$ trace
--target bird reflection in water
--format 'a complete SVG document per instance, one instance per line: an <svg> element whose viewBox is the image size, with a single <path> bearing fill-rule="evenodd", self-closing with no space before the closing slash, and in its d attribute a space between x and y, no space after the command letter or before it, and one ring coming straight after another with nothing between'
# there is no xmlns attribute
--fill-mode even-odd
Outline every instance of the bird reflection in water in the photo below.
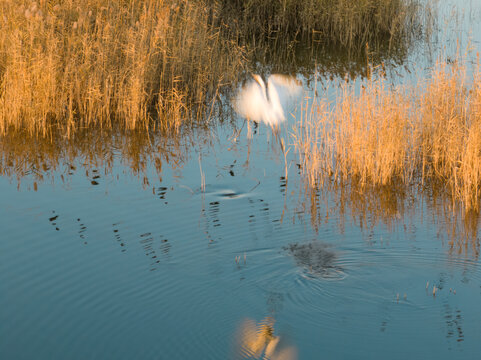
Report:
<svg viewBox="0 0 481 360"><path fill-rule="evenodd" d="M296 348L286 343L286 339L281 336L275 335L274 330L275 319L271 317L267 317L258 323L251 319L246 319L242 322L236 335L238 343L237 359L252 359L275 360L298 360Z"/></svg>

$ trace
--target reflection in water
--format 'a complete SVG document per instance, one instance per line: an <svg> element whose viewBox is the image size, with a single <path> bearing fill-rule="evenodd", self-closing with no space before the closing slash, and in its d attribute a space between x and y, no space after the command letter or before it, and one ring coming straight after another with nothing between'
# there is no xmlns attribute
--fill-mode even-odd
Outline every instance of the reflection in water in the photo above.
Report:
<svg viewBox="0 0 481 360"><path fill-rule="evenodd" d="M274 325L276 320L272 317L267 317L258 323L251 319L247 319L243 320L238 330L236 337L238 344L237 358L242 359L249 359L280 360L293 360L297 359L297 350L294 346L287 344L285 339L281 336L275 335Z"/></svg>
<svg viewBox="0 0 481 360"><path fill-rule="evenodd" d="M122 249L121 248L121 252L126 252L126 244L119 232L119 223L114 223L112 226L115 239L118 244Z"/></svg>
<svg viewBox="0 0 481 360"><path fill-rule="evenodd" d="M467 211L459 206L453 205L451 201L446 197L432 199L428 202L430 209L440 221L439 237L447 241L451 255L471 254L477 259L480 253L480 241L478 236L480 221L480 214L475 211Z"/></svg>
<svg viewBox="0 0 481 360"><path fill-rule="evenodd" d="M37 183L48 181L54 182L54 176L59 176L62 182L68 184L75 172L79 171L78 166L84 167L85 175L93 186L99 185L102 176L113 175L115 158L121 158L122 164L130 167L132 174L143 178L143 186L150 184L145 172L150 167L154 168L162 182L162 166L168 163L174 170L183 166L189 153L188 149L195 143L190 131L181 136L172 136L158 132L154 134L147 131L124 131L117 129L96 129L80 130L73 136L66 138L60 131L52 129L48 136L33 135L25 131L13 131L0 136L0 175L17 179L19 188L23 177L31 177L35 182L34 188L38 187ZM205 144L209 136L203 129L196 129L200 138L205 138ZM165 195L165 189L159 188L159 198Z"/></svg>
<svg viewBox="0 0 481 360"><path fill-rule="evenodd" d="M280 223L279 219L271 220L269 204L263 199L252 196L251 192L244 193L227 189L222 189L212 192L208 192L204 194L200 215L203 230L210 244L223 239L226 229L222 230L223 225L223 221L220 215L223 213L222 209L225 205L224 201L241 201L248 205L249 210L245 219L249 228L250 236L254 239L262 238L258 232L269 233L272 231L272 223ZM216 199L212 201L212 196ZM204 205L207 201L207 207Z"/></svg>
<svg viewBox="0 0 481 360"><path fill-rule="evenodd" d="M87 245L86 235L87 227L81 220L80 218L77 218L75 222L77 223L78 227L77 233L79 238L85 246L86 245ZM51 224L55 229L57 231L61 231L60 227L58 223L59 221L60 215L56 213L55 209L53 212L52 210L52 216L48 219Z"/></svg>
<svg viewBox="0 0 481 360"><path fill-rule="evenodd" d="M91 185L95 186L100 184L98 180L102 177L98 174L98 170L93 168L90 175L88 169L86 172L86 176L90 178Z"/></svg>
<svg viewBox="0 0 481 360"><path fill-rule="evenodd" d="M214 243L215 241L222 240L222 236L214 233L215 230L222 225L220 221L219 214L220 205L219 201L211 201L210 200L207 211L205 207L204 199L202 199L202 206L200 216L203 221L203 230L206 236L210 243Z"/></svg>
<svg viewBox="0 0 481 360"><path fill-rule="evenodd" d="M344 233L346 226L346 221L351 221L363 229L369 239L374 228L382 224L390 231L403 231L409 236L415 229L415 223L423 220L423 215L430 214L425 220L434 222L438 228L438 237L448 245L449 252L453 255L464 253L468 253L477 259L480 252L480 244L478 236L481 218L479 213L474 211L467 211L459 204L453 204L452 198L439 185L426 182L422 188L397 182L384 186L370 186L362 185L353 181L329 181L314 188L310 186L302 186L301 191L303 196L298 204L297 215L309 214L311 225L317 233L321 226L334 218L338 223L339 230Z"/></svg>
<svg viewBox="0 0 481 360"><path fill-rule="evenodd" d="M164 200L165 200L165 196L167 191L167 187L161 186L154 190L154 194L155 192L159 198L159 199Z"/></svg>
<svg viewBox="0 0 481 360"><path fill-rule="evenodd" d="M144 251L146 256L149 258L150 262L150 271L153 271L157 269L157 266L160 262L157 255L154 237L152 233L148 232L140 235L140 243ZM165 252L164 248L163 250L162 248L163 252ZM168 254L168 249L167 252Z"/></svg>
<svg viewBox="0 0 481 360"><path fill-rule="evenodd" d="M316 188L302 186L300 191L303 196L295 209L290 209L297 216L309 216L312 227L318 231L322 224L334 219L338 221L339 231L344 232L346 219L351 219L368 233L379 224L383 224L391 231L398 229L408 233L412 230L412 224L420 219L419 215L427 210L434 216L433 220L438 228L438 235L445 243L452 254L470 253L477 258L481 249L478 237L480 221L479 212L467 211L453 203L442 187L427 183L421 188L394 183L388 186L362 187L354 182L347 183L326 183ZM92 181L99 181L101 173L112 174L114 163L114 153L118 151L123 154L122 161L129 165L134 174L141 174L150 166L156 167L157 175L162 178L162 164L169 164L173 169L182 167L188 156L189 136L185 143L179 139L170 142L158 136L152 136L150 141L140 134L114 137L111 133L104 135L98 134L90 138L78 136L63 143L59 138L34 141L28 137L20 141L21 136L10 136L11 142L0 142L0 170L3 175L15 177L20 185L23 177L28 177L41 181L53 181L55 175L60 173L62 181L68 183L71 176L80 170L76 162L81 158L80 166L86 168L86 176ZM213 229L221 227L221 201L245 197L246 193L231 190L212 194L216 197L207 202L207 207L204 212L207 237L212 241L221 239L221 235L212 233ZM249 205L253 211L247 217L252 238L257 238L259 231L270 231L266 227L270 222L270 207L264 199L247 197ZM163 185L153 189L156 196L162 201L166 202L169 189ZM60 232L59 215L53 211L48 220L56 230ZM79 236L84 242L86 228L85 224L78 219ZM286 196L287 178L283 176L279 182L280 191ZM119 241L119 245L125 250L125 241ZM248 171L249 163L243 165ZM232 163L226 170L232 170ZM119 236L117 226L115 236ZM289 203L285 202L284 206L288 208ZM150 152L151 147L157 150Z"/></svg>
<svg viewBox="0 0 481 360"><path fill-rule="evenodd" d="M24 179L33 183L34 190L44 182L59 181L68 187L74 175L83 172L93 186L110 177L114 177L116 161L128 166L133 174L138 176L146 187L149 181L146 175L149 169L154 169L161 182L163 168L167 165L175 171L182 168L188 160L194 138L189 132L182 136L169 137L143 132L122 133L112 130L90 131L83 133L79 132L68 140L54 131L49 138L35 137L27 133L17 132L2 136L0 143L0 174L17 180L19 188ZM292 205L286 201L283 213L293 212L293 218L308 216L311 225L317 232L323 224L333 219L338 222L340 232L344 231L346 219L352 220L368 233L379 224L383 224L391 231L399 229L407 233L413 231L412 224L420 219L422 214L430 213L439 230L438 235L452 254L470 253L477 258L480 251L479 233L480 217L478 212L465 210L453 203L443 187L432 183L424 183L422 188L394 182L388 186L362 187L354 181L348 183L338 182L329 182L313 187L300 185L299 192L301 196L296 209L288 207ZM207 237L212 241L220 239L222 235L211 232L221 225L222 200L241 198L247 194L229 190L208 201L205 211ZM270 206L263 199L247 197L252 211L247 218L253 238L257 238L259 230L270 231L268 227L259 226L272 223ZM167 201L169 189L165 186L150 187L154 194L163 202ZM200 129L197 134L203 146L210 146L213 133ZM58 214L54 212L48 217L55 230L60 231ZM287 197L287 176L282 176L279 181L280 191ZM84 242L86 228L84 222L78 221L79 236ZM242 165L244 171L250 171L249 146L247 146L247 160ZM233 175L236 163L232 162L224 169ZM291 167L291 178L297 168ZM124 247L126 241L120 241L120 246Z"/></svg>
<svg viewBox="0 0 481 360"><path fill-rule="evenodd" d="M285 176L281 176L280 179L280 192L284 194L285 194L287 186L287 178Z"/></svg>
<svg viewBox="0 0 481 360"><path fill-rule="evenodd" d="M293 256L298 266L304 268L309 274L324 277L330 277L343 271L341 268L337 266L335 262L336 258L336 254L331 250L330 250L328 245L318 242L312 242L304 244L293 243L284 248L286 250Z"/></svg>
<svg viewBox="0 0 481 360"><path fill-rule="evenodd" d="M444 317L446 324L447 332L446 336L448 340L453 338L459 343L464 341L464 333L462 328L463 320L461 310L457 309L453 311L452 307L447 303L445 303L443 309L445 313Z"/></svg>
<svg viewBox="0 0 481 360"><path fill-rule="evenodd" d="M53 211L53 216L49 218L49 222L54 226L56 231L60 231L60 229L57 225L57 220L59 216L55 214L55 211Z"/></svg>
<svg viewBox="0 0 481 360"><path fill-rule="evenodd" d="M87 228L84 223L82 223L80 218L77 218L77 223L78 221L79 229L78 231L79 237L82 241L83 239L85 246L87 243L87 241L85 239L85 233L87 229Z"/></svg>
<svg viewBox="0 0 481 360"><path fill-rule="evenodd" d="M168 241L168 239L161 237L161 243L160 247L159 247L163 254L167 256L168 255L171 248L171 244Z"/></svg>

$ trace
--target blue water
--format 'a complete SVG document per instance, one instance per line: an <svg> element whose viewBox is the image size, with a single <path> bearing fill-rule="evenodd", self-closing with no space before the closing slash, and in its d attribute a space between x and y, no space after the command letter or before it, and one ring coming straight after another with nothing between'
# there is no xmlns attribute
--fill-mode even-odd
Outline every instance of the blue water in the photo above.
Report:
<svg viewBox="0 0 481 360"><path fill-rule="evenodd" d="M449 235L454 221L428 197L405 198L397 213L378 207L359 212L360 199L341 205L337 194L310 197L297 166L298 156L292 148L285 159L278 139L289 139L289 127L284 128L277 139L269 128L260 124L249 138L245 121L236 118L234 124L213 125L210 135L194 132L194 143L164 158L160 174L152 161L145 161L143 170L133 170L119 149L112 149L112 164L94 164L83 157L64 161L41 181L33 175L0 177L0 359L232 359L255 358L288 359L478 359L481 337L481 266L478 256L479 240L475 234L465 247L463 234ZM472 3L472 17L480 7ZM480 29L476 20L471 28ZM275 348L269 358L268 347ZM260 342L258 353L253 343ZM205 175L205 189L200 172Z"/></svg>

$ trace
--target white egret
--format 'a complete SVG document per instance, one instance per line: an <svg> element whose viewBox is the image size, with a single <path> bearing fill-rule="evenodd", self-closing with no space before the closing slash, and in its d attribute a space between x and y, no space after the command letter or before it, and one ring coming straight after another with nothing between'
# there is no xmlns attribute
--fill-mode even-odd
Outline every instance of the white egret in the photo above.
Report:
<svg viewBox="0 0 481 360"><path fill-rule="evenodd" d="M297 80L291 76L286 76L278 74L272 74L268 79L266 86L260 75L252 74L254 80L250 82L240 90L234 105L235 110L242 116L253 121L262 122L273 127L286 119L277 86L283 95L288 96L292 96L296 94L301 90Z"/></svg>

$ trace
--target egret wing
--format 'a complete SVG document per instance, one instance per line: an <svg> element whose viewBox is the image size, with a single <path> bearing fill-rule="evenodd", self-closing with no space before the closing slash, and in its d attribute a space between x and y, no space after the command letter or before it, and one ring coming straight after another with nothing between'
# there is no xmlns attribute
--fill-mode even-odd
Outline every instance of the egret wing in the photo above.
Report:
<svg viewBox="0 0 481 360"><path fill-rule="evenodd" d="M254 81L250 81L248 84L241 88L239 92L237 97L234 102L234 107L237 112L242 116L251 120L258 121L265 121L265 113L268 105L265 93L263 93L259 85Z"/></svg>
<svg viewBox="0 0 481 360"><path fill-rule="evenodd" d="M274 85L277 91L279 98L280 103L285 107L287 105L293 102L300 94L302 90L301 82L297 78L293 76L277 74L272 74L269 78L269 82Z"/></svg>
<svg viewBox="0 0 481 360"><path fill-rule="evenodd" d="M282 87L284 92L285 92L291 96L295 96L299 94L302 89L302 85L300 81L296 77L288 75L276 74L272 74L269 78L272 82L279 87Z"/></svg>

